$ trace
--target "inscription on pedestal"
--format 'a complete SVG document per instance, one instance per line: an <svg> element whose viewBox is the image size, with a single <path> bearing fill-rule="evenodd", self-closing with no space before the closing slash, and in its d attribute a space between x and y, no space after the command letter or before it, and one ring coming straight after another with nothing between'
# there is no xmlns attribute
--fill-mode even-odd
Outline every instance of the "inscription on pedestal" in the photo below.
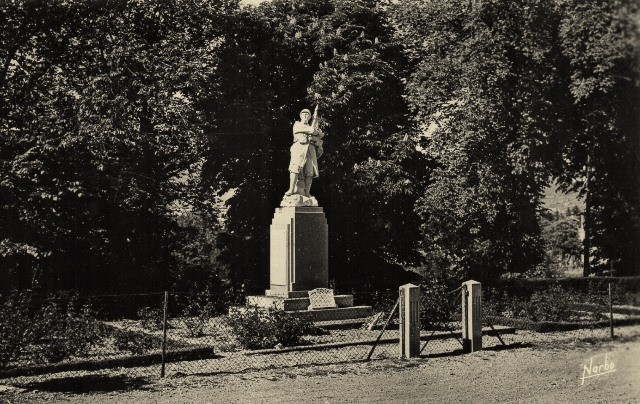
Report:
<svg viewBox="0 0 640 404"><path fill-rule="evenodd" d="M332 289L322 288L316 288L316 289L309 291L309 296L310 304L308 308L310 310L324 309L335 308L337 307L335 300L334 294Z"/></svg>

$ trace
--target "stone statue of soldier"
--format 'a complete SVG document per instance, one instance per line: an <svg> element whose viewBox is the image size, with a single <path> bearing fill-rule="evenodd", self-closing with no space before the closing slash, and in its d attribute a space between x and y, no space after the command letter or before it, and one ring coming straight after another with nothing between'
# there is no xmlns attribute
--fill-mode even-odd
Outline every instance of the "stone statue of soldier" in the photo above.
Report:
<svg viewBox="0 0 640 404"><path fill-rule="evenodd" d="M323 134L318 127L317 106L314 112L312 124L308 124L312 115L308 109L303 109L300 113L300 120L295 122L293 126L293 143L290 149L291 154L291 158L289 166L290 179L289 188L285 194L285 198L297 194L307 198L312 198L310 191L313 179L319 177L318 158L323 154L322 143Z"/></svg>

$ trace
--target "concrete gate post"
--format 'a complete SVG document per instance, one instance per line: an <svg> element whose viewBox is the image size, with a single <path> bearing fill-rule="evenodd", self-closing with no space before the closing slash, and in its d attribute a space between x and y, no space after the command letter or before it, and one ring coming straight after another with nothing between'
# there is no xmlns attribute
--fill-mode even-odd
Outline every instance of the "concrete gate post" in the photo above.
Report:
<svg viewBox="0 0 640 404"><path fill-rule="evenodd" d="M482 350L482 322L481 299L481 283L471 280L462 283L462 325L463 353L469 353Z"/></svg>
<svg viewBox="0 0 640 404"><path fill-rule="evenodd" d="M420 287L412 284L406 284L399 288L400 301L399 306L400 334L400 344L401 358L409 358L418 356L420 348Z"/></svg>

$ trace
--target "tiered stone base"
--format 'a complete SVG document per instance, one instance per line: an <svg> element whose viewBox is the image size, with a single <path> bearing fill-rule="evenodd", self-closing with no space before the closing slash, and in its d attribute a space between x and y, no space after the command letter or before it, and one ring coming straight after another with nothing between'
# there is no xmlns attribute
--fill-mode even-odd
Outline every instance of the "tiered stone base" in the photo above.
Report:
<svg viewBox="0 0 640 404"><path fill-rule="evenodd" d="M334 295L337 308L312 310L308 310L310 303L307 291L302 291L288 292L286 296L280 295L271 295L268 289L266 295L262 296L247 296L247 306L271 309L282 310L290 314L315 322L324 322L354 320L349 323L353 323L360 319L363 321L372 314L372 310L371 306L353 306L353 295Z"/></svg>
<svg viewBox="0 0 640 404"><path fill-rule="evenodd" d="M264 308L273 308L278 310L291 311L307 311L310 304L310 301L308 297L289 297L267 296L247 296L247 305L250 306ZM345 308L353 306L353 295L336 295L335 300L338 308Z"/></svg>
<svg viewBox="0 0 640 404"><path fill-rule="evenodd" d="M313 197L309 198L297 194L284 197L280 207L276 208L270 231L270 289L262 296L248 296L246 306L279 310L327 326L331 322L356 324L359 320L363 321L372 314L371 306L353 306L353 295L340 295L331 297L332 292L326 288L329 284L328 269L328 224L322 208ZM310 310L309 290L314 290L312 297L316 309Z"/></svg>
<svg viewBox="0 0 640 404"><path fill-rule="evenodd" d="M307 319L313 322L337 322L347 320L362 320L363 323L372 313L372 308L369 306L353 306L351 307L304 311L295 311L287 312L299 317Z"/></svg>

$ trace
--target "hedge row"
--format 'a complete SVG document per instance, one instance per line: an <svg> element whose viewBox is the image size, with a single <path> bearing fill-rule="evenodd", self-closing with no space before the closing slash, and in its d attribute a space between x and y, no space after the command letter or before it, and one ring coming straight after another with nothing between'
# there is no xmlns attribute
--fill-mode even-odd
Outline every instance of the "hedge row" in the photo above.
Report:
<svg viewBox="0 0 640 404"><path fill-rule="evenodd" d="M610 277L566 278L522 279L502 279L483 285L484 289L497 290L510 296L519 297L527 297L537 292L542 292L558 285L568 292L573 292L577 294L593 294L604 295L608 294L608 284L612 284L614 296L619 299L624 298L628 301L629 295L637 296L637 300L625 304L632 304L640 302L640 276L633 277ZM625 303L619 300L618 303Z"/></svg>

